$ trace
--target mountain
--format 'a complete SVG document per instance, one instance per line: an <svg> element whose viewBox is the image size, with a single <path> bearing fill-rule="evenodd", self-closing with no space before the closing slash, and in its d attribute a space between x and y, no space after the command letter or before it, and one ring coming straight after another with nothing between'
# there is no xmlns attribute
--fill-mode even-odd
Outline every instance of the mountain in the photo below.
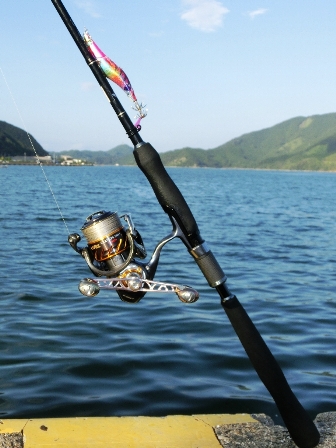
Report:
<svg viewBox="0 0 336 448"><path fill-rule="evenodd" d="M101 151L79 150L71 150L63 152L60 154L68 155L72 157L72 158L85 160L88 162L99 164L114 165L118 163L123 164L129 164L127 163L119 163L123 160L125 161L129 156L132 162L132 147L125 144L124 145L120 145L107 151Z"/></svg>
<svg viewBox="0 0 336 448"><path fill-rule="evenodd" d="M317 115L307 117L297 117L281 123L270 128L244 135L214 149L209 154L211 165L217 166L252 168L315 170L336 170L336 113Z"/></svg>
<svg viewBox="0 0 336 448"><path fill-rule="evenodd" d="M336 113L317 115L307 117L296 117L266 129L243 135L211 150L203 150L191 148L186 148L161 154L162 161L167 166L196 166L219 167L252 168L277 169L320 170L336 170Z"/></svg>
<svg viewBox="0 0 336 448"><path fill-rule="evenodd" d="M266 129L246 134L232 140L216 148L208 150L197 148L184 148L159 154L165 166L200 167L273 169L322 170L329 171L336 170L336 112L322 115L315 115L307 117L296 117ZM108 151L68 151L66 154L95 163L107 164L134 165L135 163L132 153L132 148L127 145L122 145Z"/></svg>
<svg viewBox="0 0 336 448"><path fill-rule="evenodd" d="M40 144L30 135L31 143L28 137L27 132L17 127L3 121L0 121L0 156L12 157L17 156L35 156L35 153L32 147L31 142L32 142L36 151L39 156L47 156L48 152L44 150Z"/></svg>

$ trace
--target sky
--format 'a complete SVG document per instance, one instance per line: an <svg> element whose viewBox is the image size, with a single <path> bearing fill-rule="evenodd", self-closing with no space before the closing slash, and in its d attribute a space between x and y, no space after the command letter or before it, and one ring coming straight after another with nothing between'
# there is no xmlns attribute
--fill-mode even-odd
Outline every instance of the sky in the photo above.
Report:
<svg viewBox="0 0 336 448"><path fill-rule="evenodd" d="M129 77L137 97L148 108L148 115L142 122L141 137L161 152L187 147L211 149L246 133L269 127L293 117L336 112L336 0L326 0L175 0L62 0L80 32L87 28L97 44ZM0 0L0 119L26 130L50 153L73 149L108 150L120 144L131 144L114 112L74 43L50 0ZM116 84L111 85L132 120L135 116L131 101Z"/></svg>

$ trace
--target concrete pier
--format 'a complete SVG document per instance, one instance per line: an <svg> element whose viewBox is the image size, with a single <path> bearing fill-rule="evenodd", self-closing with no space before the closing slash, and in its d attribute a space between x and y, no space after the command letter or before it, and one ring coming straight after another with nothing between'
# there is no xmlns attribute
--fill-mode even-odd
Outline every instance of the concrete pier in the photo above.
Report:
<svg viewBox="0 0 336 448"><path fill-rule="evenodd" d="M28 419L0 419L0 448L135 448L218 448L223 447L238 448L295 448L296 446L290 438L286 429L273 423L271 419L263 414L212 414L204 415L153 417L95 417ZM318 415L315 421L321 434L320 448L336 448L336 412L329 412Z"/></svg>

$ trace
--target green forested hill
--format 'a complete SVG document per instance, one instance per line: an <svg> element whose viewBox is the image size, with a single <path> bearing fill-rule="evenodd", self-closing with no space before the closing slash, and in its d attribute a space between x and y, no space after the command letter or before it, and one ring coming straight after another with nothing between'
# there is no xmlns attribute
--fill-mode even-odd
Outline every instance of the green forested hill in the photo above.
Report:
<svg viewBox="0 0 336 448"><path fill-rule="evenodd" d="M257 168L315 170L336 170L336 113L322 115L317 115L309 117L297 117L267 129L251 133L231 141L211 151L211 158L214 164L219 163L228 166Z"/></svg>
<svg viewBox="0 0 336 448"><path fill-rule="evenodd" d="M269 128L243 135L213 149L205 150L198 148L184 148L159 154L165 166L214 167L259 168L270 169L327 170L336 170L336 113L321 115L316 115L308 117L296 117ZM105 152L81 152L69 151L67 154L81 158L85 158L89 161L99 163L116 163L127 165L135 164L131 146L123 145Z"/></svg>
<svg viewBox="0 0 336 448"><path fill-rule="evenodd" d="M19 128L3 121L0 121L0 156L12 157L15 156L22 156L26 153L26 156L35 156L35 154L28 137L26 131ZM47 156L48 154L36 140L30 135L31 139L36 151L39 156Z"/></svg>
<svg viewBox="0 0 336 448"><path fill-rule="evenodd" d="M161 154L164 165L179 166L237 167L242 168L294 169L305 170L336 170L336 113L307 117L296 117L269 128L247 134L232 140L214 149L205 151L198 149L186 148Z"/></svg>
<svg viewBox="0 0 336 448"><path fill-rule="evenodd" d="M126 160L129 155L130 157L131 163L123 163L126 164L132 164L132 149L130 146L123 144L125 145L120 145L107 151L101 151L79 150L71 150L62 152L62 154L70 156L77 159L87 160L85 161L98 164L116 164Z"/></svg>

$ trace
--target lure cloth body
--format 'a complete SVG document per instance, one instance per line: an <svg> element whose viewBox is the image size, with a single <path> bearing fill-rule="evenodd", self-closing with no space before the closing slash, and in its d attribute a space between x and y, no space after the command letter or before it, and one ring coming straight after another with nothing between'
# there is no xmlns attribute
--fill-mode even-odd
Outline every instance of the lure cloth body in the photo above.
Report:
<svg viewBox="0 0 336 448"><path fill-rule="evenodd" d="M132 100L134 104L134 108L138 113L137 117L138 119L135 125L139 125L141 119L145 117L147 114L144 110L142 104L138 102L132 86L125 72L118 66L107 56L104 53L97 45L93 40L87 30L85 30L83 37L85 43L88 49L91 54L95 59L99 65L106 77L115 83L124 90L128 97Z"/></svg>

